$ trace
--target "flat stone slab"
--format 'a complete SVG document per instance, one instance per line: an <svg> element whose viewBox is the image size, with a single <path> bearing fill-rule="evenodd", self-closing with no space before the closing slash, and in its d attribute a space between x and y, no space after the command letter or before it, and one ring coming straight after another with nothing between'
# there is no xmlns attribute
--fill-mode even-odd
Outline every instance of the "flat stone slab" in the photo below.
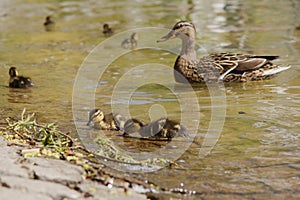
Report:
<svg viewBox="0 0 300 200"><path fill-rule="evenodd" d="M25 177L29 178L29 175L27 170L21 167L21 165L18 165L16 160L8 158L4 159L1 156L0 158L0 178L3 175L9 175L14 176ZM2 153L0 150L0 154Z"/></svg>
<svg viewBox="0 0 300 200"><path fill-rule="evenodd" d="M99 184L91 181L85 181L85 182L77 186L81 189L80 190L90 194L92 196L91 197L87 199L91 200L94 199L113 200L117 199L128 200L138 200L147 199L145 195L137 193L131 189L128 189L125 193L124 189L115 187L110 187L102 185Z"/></svg>
<svg viewBox="0 0 300 200"><path fill-rule="evenodd" d="M32 192L27 191L23 191L16 189L9 189L4 187L0 187L0 199L3 200L16 200L14 199L31 200L37 199L46 200L53 200L52 198L46 195L42 194L30 193Z"/></svg>
<svg viewBox="0 0 300 200"><path fill-rule="evenodd" d="M31 170L38 178L40 180L50 181L64 183L64 184L69 183L78 183L82 181L83 181L83 177L84 171L81 167L77 166L61 160L42 158L38 158L34 157L32 158L28 158L28 162L21 164L29 170Z"/></svg>
<svg viewBox="0 0 300 200"><path fill-rule="evenodd" d="M46 196L50 197L54 199L62 199L66 198L73 199L77 199L82 198L82 197L81 193L71 189L64 185L57 183L49 182L38 180L22 178L23 177L5 176L1 176L0 181L8 188L10 188L16 190L29 192L27 193L32 194L37 194ZM21 195L19 198L22 197Z"/></svg>

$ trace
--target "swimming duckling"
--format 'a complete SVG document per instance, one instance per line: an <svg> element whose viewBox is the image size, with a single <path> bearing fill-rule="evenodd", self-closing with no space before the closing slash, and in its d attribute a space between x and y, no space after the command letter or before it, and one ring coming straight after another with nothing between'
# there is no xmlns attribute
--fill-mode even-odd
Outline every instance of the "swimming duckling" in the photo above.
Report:
<svg viewBox="0 0 300 200"><path fill-rule="evenodd" d="M103 26L103 31L101 32L105 35L109 35L113 34L113 30L111 29L107 23L106 22Z"/></svg>
<svg viewBox="0 0 300 200"><path fill-rule="evenodd" d="M54 31L55 27L55 22L53 21L51 16L48 16L47 15L46 20L43 25L44 25L45 29L45 31L48 31L46 32L50 31Z"/></svg>
<svg viewBox="0 0 300 200"><path fill-rule="evenodd" d="M33 86L33 83L31 82L31 78L28 77L18 76L18 73L15 67L11 67L9 70L10 79L9 80L9 87L14 88L25 88Z"/></svg>
<svg viewBox="0 0 300 200"><path fill-rule="evenodd" d="M186 137L188 137L187 130L185 127L178 122L167 118L161 118L155 121L154 121L149 124L145 124L141 121L137 119L131 119L127 120L124 126L124 135L131 135L138 132L142 137L166 138L170 141L173 138L177 136Z"/></svg>
<svg viewBox="0 0 300 200"><path fill-rule="evenodd" d="M89 126L92 122L94 128L105 130L122 130L124 127L125 122L125 118L123 117L119 114L112 114L114 113L105 114L99 109L93 109L93 110L89 112L89 120L87 124Z"/></svg>
<svg viewBox="0 0 300 200"><path fill-rule="evenodd" d="M130 39L125 39L121 44L122 47L126 49L133 49L137 47L138 35L137 33L132 33L130 37Z"/></svg>

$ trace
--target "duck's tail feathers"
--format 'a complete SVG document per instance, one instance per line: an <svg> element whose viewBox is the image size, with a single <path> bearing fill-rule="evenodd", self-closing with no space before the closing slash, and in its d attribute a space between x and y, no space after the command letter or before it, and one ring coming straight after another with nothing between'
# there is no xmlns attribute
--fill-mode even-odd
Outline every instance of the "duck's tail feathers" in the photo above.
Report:
<svg viewBox="0 0 300 200"><path fill-rule="evenodd" d="M292 66L279 66L279 67L271 69L268 69L263 72L263 76L273 75L281 72L286 70L290 68Z"/></svg>

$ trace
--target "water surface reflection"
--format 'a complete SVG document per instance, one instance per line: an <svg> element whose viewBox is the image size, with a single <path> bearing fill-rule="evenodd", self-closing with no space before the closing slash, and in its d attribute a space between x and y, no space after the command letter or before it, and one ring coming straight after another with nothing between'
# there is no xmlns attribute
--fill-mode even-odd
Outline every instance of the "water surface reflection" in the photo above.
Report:
<svg viewBox="0 0 300 200"><path fill-rule="evenodd" d="M237 199L248 198L268 199L270 196L280 198L299 198L299 157L300 153L299 132L300 111L299 78L300 31L294 28L299 25L299 0L259 1L218 0L212 1L137 1L99 1L93 0L88 2L78 1L15 1L0 1L0 26L2 31L0 35L0 68L1 116L10 115L15 116L20 114L25 106L29 112L36 112L40 121L49 122L57 121L62 130L76 132L72 116L72 91L77 71L84 59L95 46L106 38L101 32L102 23L109 23L117 33L133 28L154 26L170 28L175 22L181 19L193 20L197 27L198 57L214 51L231 51L270 55L280 55L279 63L289 63L293 68L272 80L241 84L229 84L225 86L226 100L226 119L221 137L211 154L203 159L198 157L201 144L211 122L212 108L210 93L204 85L194 88L200 110L199 121L189 121L199 125L198 130L189 130L198 143L192 143L177 161L184 169L167 168L151 173L131 175L139 178L148 180L166 188L183 188L197 191L203 195L192 197L196 199L200 197L213 198L230 198L233 194ZM164 50L135 50L114 61L96 85L87 83L85 88L95 88L95 106L101 107L107 112L111 110L111 97L114 84L127 71L141 63L160 63L171 67L177 56ZM153 105L160 105L165 109L158 114L166 114L175 119L181 119L180 104L175 95L166 88L155 85L148 85L139 88L134 92L130 104L130 114L147 121L152 117L148 115ZM114 133L107 133L108 137L112 138L116 145L131 152L153 152L155 148L161 148L166 143L138 141L123 138ZM31 76L36 86L28 90L9 89L7 86L9 65L14 65L27 76ZM57 23L56 32L45 32L42 25L45 16L51 14ZM93 137L99 133L85 126L87 119L83 117L74 122ZM86 114L94 105L81 107L81 112ZM176 52L180 45L180 41L170 43ZM115 104L123 106L124 100L120 99ZM184 101L189 104L189 94ZM111 44L115 47L120 44ZM168 149L163 153L168 154ZM182 198L175 195L174 198Z"/></svg>

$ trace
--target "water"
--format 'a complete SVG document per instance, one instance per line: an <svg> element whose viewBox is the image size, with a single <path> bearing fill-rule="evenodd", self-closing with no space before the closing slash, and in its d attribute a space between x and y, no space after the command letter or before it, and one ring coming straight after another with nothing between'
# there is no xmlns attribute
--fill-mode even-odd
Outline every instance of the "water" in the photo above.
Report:
<svg viewBox="0 0 300 200"><path fill-rule="evenodd" d="M57 122L62 130L71 132L76 136L75 122L79 131L84 131L94 135L98 132L86 127L87 113L94 105L86 105L85 97L91 92L95 92L95 105L107 111L127 105L129 86L142 79L145 72L161 81L170 80L166 85L148 84L137 87L130 99L129 111L131 115L145 121L165 115L178 120L183 116L187 116L185 125L198 143L189 144L188 149L176 160L184 169L172 169L166 168L152 173L132 174L132 176L141 177L166 188L183 188L203 193L189 198L229 198L233 196L237 198L254 198L267 199L271 196L281 198L299 198L299 161L300 150L299 134L300 118L299 71L300 31L294 28L299 25L299 1L278 0L275 5L271 0L257 1L220 0L210 1L91 1L87 2L75 1L1 1L0 6L0 52L0 90L1 116L19 116L24 107L30 112L37 112L38 120L44 122ZM269 55L281 55L276 63L291 64L292 68L272 80L240 84L228 84L223 91L226 97L225 105L222 101L222 92L216 95L217 106L212 102L209 90L203 86L196 87L194 92L179 84L172 84L173 74L166 75L155 69L159 64L172 67L177 55L162 49L167 47L176 52L180 46L180 41L176 40L158 46L154 41L167 32L162 29L162 35L155 31L141 34L139 44L154 42L153 47L162 47L130 51L114 60L100 79L95 82L88 79L97 73L91 69L78 98L80 116L73 122L72 104L74 100L73 88L78 70L90 52L100 43L109 39L101 34L102 23L110 23L116 34L133 28L152 27L170 28L180 19L192 20L197 28L198 57L214 51L229 51ZM164 149L160 154L167 156L186 141L180 139L166 149L164 143L128 141L113 133L106 133L119 147L132 152L153 152L159 148ZM218 112L217 118L225 114L225 122L219 140L209 155L203 158L199 157L200 146L209 128L214 107ZM7 88L8 70L11 65L16 66L20 73L33 79L36 87L25 90ZM118 86L120 95L117 101L111 101L112 92L125 74L140 64L157 63L132 72L126 81L133 80ZM57 24L55 32L45 32L42 26L45 16L52 14ZM106 48L115 53L122 51L119 40L115 39ZM178 102L178 93L183 95ZM130 31L124 35L129 37ZM163 68L167 73L169 68ZM196 96L198 104L194 102ZM174 198L183 198L175 195Z"/></svg>

